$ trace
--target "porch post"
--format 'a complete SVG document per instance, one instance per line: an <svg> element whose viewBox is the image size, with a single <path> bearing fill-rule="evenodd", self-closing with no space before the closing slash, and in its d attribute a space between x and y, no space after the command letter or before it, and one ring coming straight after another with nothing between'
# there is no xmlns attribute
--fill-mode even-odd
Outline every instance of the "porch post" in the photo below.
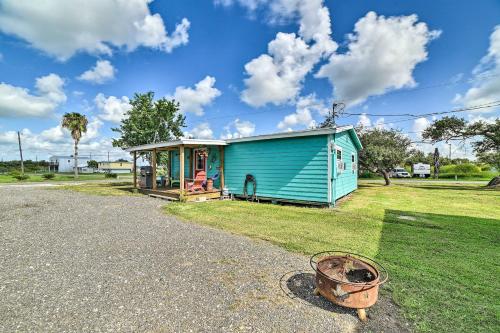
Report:
<svg viewBox="0 0 500 333"><path fill-rule="evenodd" d="M180 149L179 157L180 159L180 190L182 196L184 190L185 184L184 165L185 165L184 161L185 157L184 145L180 145L179 149Z"/></svg>
<svg viewBox="0 0 500 333"><path fill-rule="evenodd" d="M152 186L153 190L155 190L157 189L156 176L156 156L157 152L155 148L154 150L153 148L151 161L152 167Z"/></svg>
<svg viewBox="0 0 500 333"><path fill-rule="evenodd" d="M224 187L224 146L219 146L220 164L219 168L220 178L220 190L222 191Z"/></svg>
<svg viewBox="0 0 500 333"><path fill-rule="evenodd" d="M137 188L137 166L136 161L137 157L137 153L135 150L133 153L133 187L134 189Z"/></svg>

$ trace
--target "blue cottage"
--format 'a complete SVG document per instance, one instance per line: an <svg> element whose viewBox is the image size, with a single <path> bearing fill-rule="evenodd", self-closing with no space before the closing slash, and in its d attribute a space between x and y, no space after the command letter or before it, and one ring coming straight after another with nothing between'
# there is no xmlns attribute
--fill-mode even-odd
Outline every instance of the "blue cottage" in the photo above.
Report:
<svg viewBox="0 0 500 333"><path fill-rule="evenodd" d="M260 199L333 206L338 199L357 189L358 169L358 151L363 147L352 125L341 127L305 130L224 140L206 140L186 139L134 147L127 149L137 157L137 152L155 152L152 156L152 165L156 165L156 155L163 152L168 154L169 160L168 174L159 182L153 182L153 189L141 189L146 193L160 194L187 201L217 198L223 193L239 197L244 196L248 197L253 196ZM157 178L155 166L153 168L153 179ZM137 185L136 176L133 183Z"/></svg>

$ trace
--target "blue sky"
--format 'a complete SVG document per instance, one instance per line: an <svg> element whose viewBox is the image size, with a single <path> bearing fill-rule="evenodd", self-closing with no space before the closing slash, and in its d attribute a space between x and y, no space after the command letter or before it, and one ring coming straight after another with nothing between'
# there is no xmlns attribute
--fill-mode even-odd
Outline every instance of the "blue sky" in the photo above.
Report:
<svg viewBox="0 0 500 333"><path fill-rule="evenodd" d="M71 110L88 115L91 128L81 144L81 152L103 159L109 150L113 159L127 155L111 146L112 131L128 107L128 100L136 92L154 91L157 97L168 96L178 99L187 118L187 135L206 138L225 138L308 128L321 121L334 99L347 103L346 112L368 114L340 117L338 124L394 127L402 130L418 142L420 132L433 118L410 120L406 117L376 116L403 113L421 114L489 103L500 100L500 13L500 1L370 1L272 0L158 1L136 0L125 2L91 0L30 2L26 1L0 0L0 159L18 158L15 131L22 131L26 158L44 159L53 154L71 154L71 138L59 126L61 115ZM499 109L485 108L478 111L458 114L472 121L480 119L490 121L499 116ZM455 146L452 151L455 156L471 155L471 148ZM424 143L420 148L430 151L432 146Z"/></svg>

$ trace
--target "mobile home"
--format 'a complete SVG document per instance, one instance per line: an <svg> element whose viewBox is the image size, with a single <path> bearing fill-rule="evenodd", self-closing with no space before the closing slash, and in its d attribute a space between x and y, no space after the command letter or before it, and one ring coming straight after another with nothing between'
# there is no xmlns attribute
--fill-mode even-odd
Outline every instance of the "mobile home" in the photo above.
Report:
<svg viewBox="0 0 500 333"><path fill-rule="evenodd" d="M167 152L169 157L169 171L166 184L153 182L153 188L145 191L154 191L194 200L217 197L223 194L242 197L332 206L340 198L357 189L358 170L358 151L362 148L361 143L352 126L298 131L225 140L204 140L186 139L128 148L128 151L136 154L142 152ZM156 179L155 166L152 177ZM157 154L151 154L155 160ZM156 161L152 161L152 165L156 166Z"/></svg>

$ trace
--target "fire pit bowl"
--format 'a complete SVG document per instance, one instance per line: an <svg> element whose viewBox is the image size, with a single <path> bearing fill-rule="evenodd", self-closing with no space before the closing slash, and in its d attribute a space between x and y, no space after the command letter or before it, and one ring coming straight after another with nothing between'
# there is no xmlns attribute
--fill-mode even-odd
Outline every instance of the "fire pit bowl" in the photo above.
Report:
<svg viewBox="0 0 500 333"><path fill-rule="evenodd" d="M336 251L327 251L313 255L310 260L311 266L316 273L316 284L315 295L320 294L331 302L341 306L357 309L358 315L361 320L366 320L366 313L365 309L370 307L375 304L378 298L378 292L379 286L386 282L388 278L387 270L381 265L368 257L352 253Z"/></svg>

